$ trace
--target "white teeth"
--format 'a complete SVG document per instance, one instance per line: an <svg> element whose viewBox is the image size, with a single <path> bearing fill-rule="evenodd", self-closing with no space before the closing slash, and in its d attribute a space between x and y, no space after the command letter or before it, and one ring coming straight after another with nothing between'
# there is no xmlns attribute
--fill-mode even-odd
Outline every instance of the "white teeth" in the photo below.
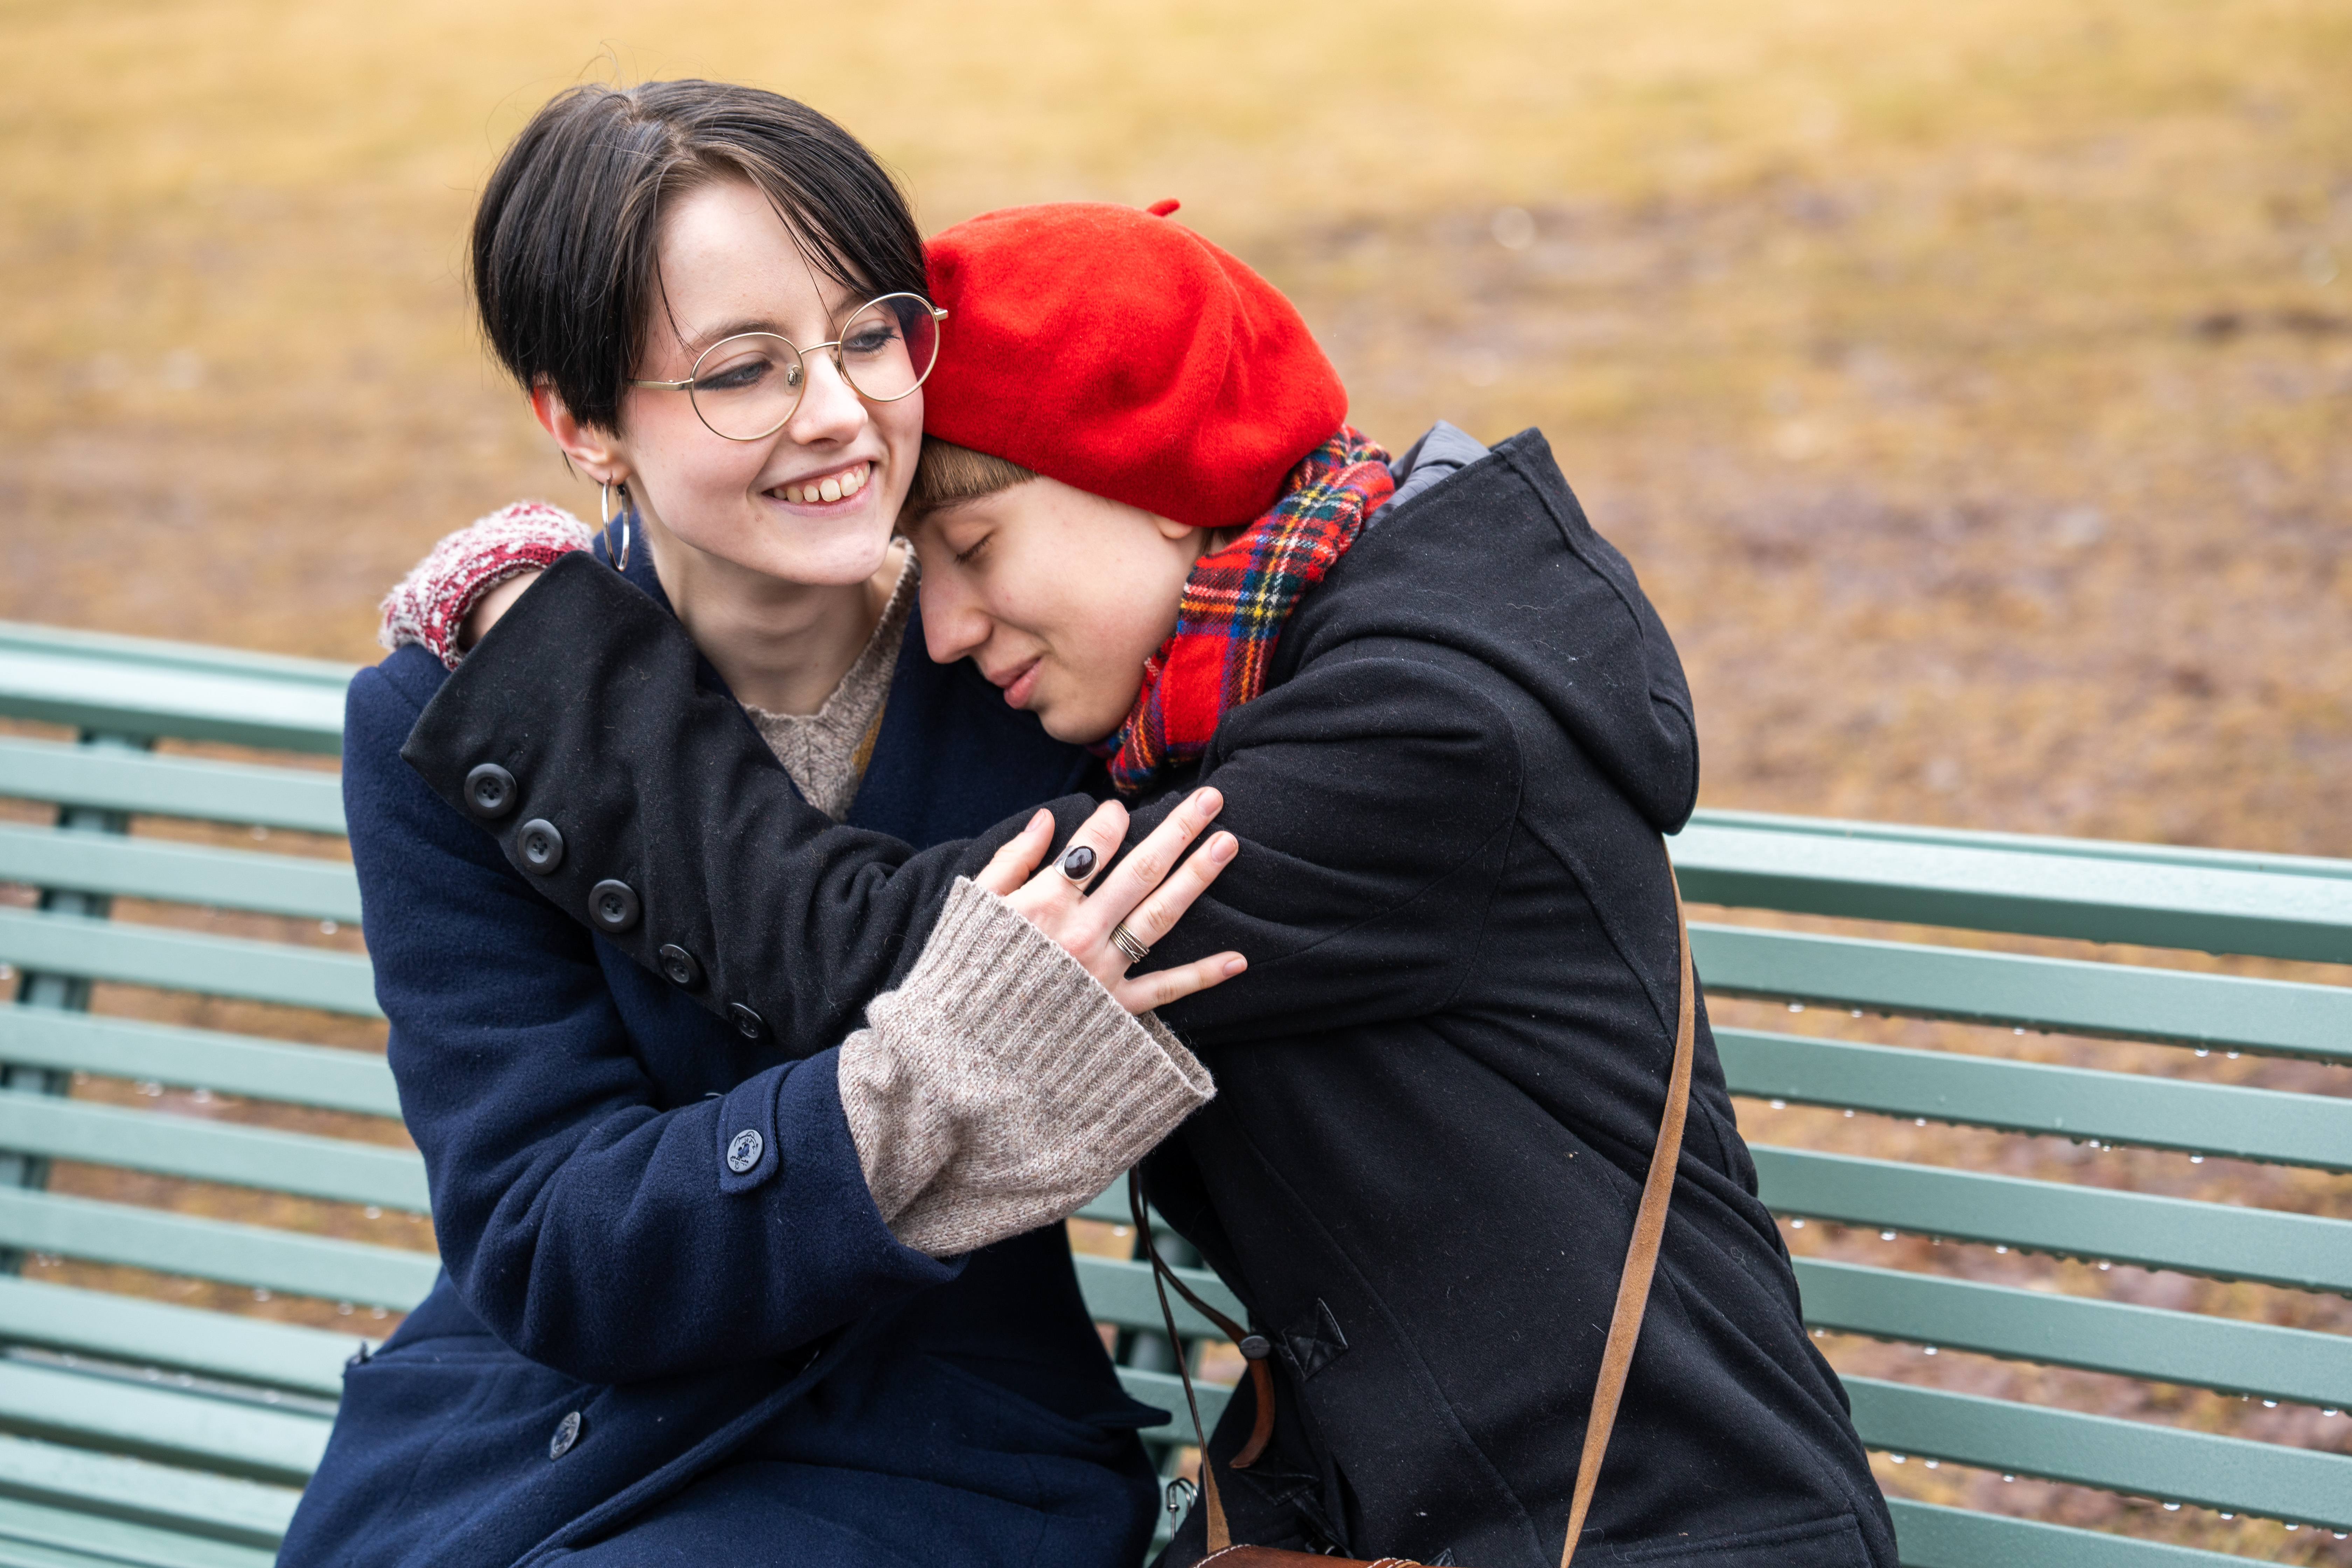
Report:
<svg viewBox="0 0 2352 1568"><path fill-rule="evenodd" d="M870 478L870 462L814 484L801 485L788 484L778 487L776 492L789 503L814 504L835 501L857 493Z"/></svg>

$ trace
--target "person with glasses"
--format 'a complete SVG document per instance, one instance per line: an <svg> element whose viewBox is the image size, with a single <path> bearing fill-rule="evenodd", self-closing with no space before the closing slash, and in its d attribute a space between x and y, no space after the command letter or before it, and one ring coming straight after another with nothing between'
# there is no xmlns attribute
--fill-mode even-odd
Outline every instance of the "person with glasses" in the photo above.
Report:
<svg viewBox="0 0 2352 1568"><path fill-rule="evenodd" d="M463 616L412 592L392 601L400 647L350 686L342 774L353 858L404 1116L425 1162L443 1274L382 1349L354 1359L330 1442L278 1558L287 1568L574 1563L1026 1564L1133 1568L1150 1540L1159 1496L1136 1431L1164 1417L1126 1396L1081 1300L1061 1220L1214 1092L1196 1059L1144 1011L1240 969L1235 952L1139 984L1108 927L1148 895L1186 905L1233 856L1210 792L1160 837L1168 879L1123 874L1081 903L1068 878L975 848L951 897L893 923L829 921L834 941L877 958L890 981L851 995L812 985L800 1010L724 994L707 942L667 924L657 973L619 946L668 908L659 885L601 879L584 926L541 894L599 846L547 818L545 779L517 756L483 757L453 805L403 760L412 730L445 683ZM772 93L688 81L570 90L542 109L502 157L479 202L472 279L488 342L562 453L606 494L599 566L681 633L701 685L825 820L919 844L969 837L1037 799L1106 789L1099 763L1009 709L974 670L926 658L914 560L893 535L919 455L923 389L947 312L929 304L919 237L899 193L866 151L831 121ZM544 507L511 510L441 556L494 584L586 540L572 521ZM1086 1131L1085 1147L1010 1169L985 1157L1007 1116ZM1058 1096L1004 1096L995 1086L1043 1059L1057 1064ZM1087 831L1107 861L1125 818L1109 805ZM515 828L530 847L519 871L481 828Z"/></svg>
<svg viewBox="0 0 2352 1568"><path fill-rule="evenodd" d="M1895 1568L1894 1532L1836 1376L1811 1342L1679 941L1679 900L1663 842L1694 808L1699 764L1691 697L1671 638L1624 557L1592 528L1538 431L1489 446L1442 423L1395 458L1347 422L1347 391L1292 305L1255 272L1156 208L1066 203L985 214L931 237L929 296L950 315L926 395L924 449L902 522L921 561L923 630L934 659L971 664L1051 735L1104 752L1139 843L1106 872L1093 800L1082 792L1010 817L971 844L928 846L835 824L694 675L689 640L625 580L582 553L561 558L506 609L418 721L407 754L445 801L493 756L532 770L536 808L584 848L540 886L573 920L593 923L602 879L648 889L641 921L615 943L649 970L672 941L698 953L706 1008L747 1005L814 1045L833 1024L822 1001L888 984L887 932L916 933L979 853L1073 854L1138 984L1240 947L1251 963L1232 984L1171 1000L1159 1015L1215 1074L1219 1093L1150 1154L1143 1187L1248 1308L1233 1334L1252 1367L1205 1446L1212 1478L1163 1563L1183 1568L1231 1542L1352 1557L1499 1568L1611 1562L1724 1568ZM1194 903L1127 902L1121 872L1165 868L1160 832L1215 790L1240 853ZM1612 1335L1653 1163L1669 1196L1637 1338ZM1003 1169L1056 1162L1092 1134L1043 1114L972 1131ZM1042 1052L991 1092L1048 1107L1064 1089L1060 1059ZM1612 1341L1631 1355L1613 1427L1591 1425ZM527 868L530 830L500 819L482 837ZM905 1183L879 1151L866 1171L887 1215ZM973 1194L969 1243L994 1237ZM1580 1468L1599 1483L1576 1523Z"/></svg>

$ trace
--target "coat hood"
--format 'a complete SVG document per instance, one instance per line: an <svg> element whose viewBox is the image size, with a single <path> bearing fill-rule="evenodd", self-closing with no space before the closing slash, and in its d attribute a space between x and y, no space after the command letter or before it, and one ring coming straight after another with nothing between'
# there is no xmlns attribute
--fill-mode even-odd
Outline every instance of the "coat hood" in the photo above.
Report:
<svg viewBox="0 0 2352 1568"><path fill-rule="evenodd" d="M1489 665L1533 695L1659 832L1676 833L1695 808L1698 779L1696 735L1688 686L1673 644L1624 556L1593 530L1538 431L1528 429L1402 503L1369 529L1293 614L1277 656L1275 679L1284 679L1318 653L1361 638L1402 637L1453 647Z"/></svg>

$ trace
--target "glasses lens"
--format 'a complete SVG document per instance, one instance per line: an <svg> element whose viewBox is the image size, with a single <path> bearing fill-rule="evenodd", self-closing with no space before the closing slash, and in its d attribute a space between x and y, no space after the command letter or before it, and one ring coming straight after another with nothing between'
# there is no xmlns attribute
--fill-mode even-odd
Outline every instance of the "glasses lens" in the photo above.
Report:
<svg viewBox="0 0 2352 1568"><path fill-rule="evenodd" d="M844 328L840 341L841 363L850 383L866 398L886 402L902 398L917 388L929 374L938 353L939 332L929 302L916 294L887 295L863 307Z"/></svg>
<svg viewBox="0 0 2352 1568"><path fill-rule="evenodd" d="M770 435L791 418L806 376L798 353L786 340L771 334L754 333L726 339L708 349L695 365L691 395L697 413L712 431L731 440L752 440Z"/></svg>

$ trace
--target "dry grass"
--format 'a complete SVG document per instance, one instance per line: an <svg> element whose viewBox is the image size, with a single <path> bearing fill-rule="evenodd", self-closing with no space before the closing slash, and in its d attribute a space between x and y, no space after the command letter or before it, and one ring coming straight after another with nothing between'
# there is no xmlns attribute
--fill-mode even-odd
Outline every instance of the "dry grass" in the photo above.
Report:
<svg viewBox="0 0 2352 1568"><path fill-rule="evenodd" d="M1437 12L1383 0L1272 7L1220 0L945 6L577 4L558 15L430 0L394 7L215 0L54 7L5 0L0 266L17 303L1 322L0 615L363 659L381 589L439 531L520 492L589 506L479 353L463 306L460 242L473 189L530 108L578 76L721 75L780 87L838 114L906 174L929 226L1010 201L1182 196L1185 218L1291 289L1349 377L1359 424L1399 442L1441 416L1489 437L1541 425L1601 527L1627 549L1677 632L1699 700L1709 805L2352 855L2352 10L2314 0L2004 0L1936 8L1839 0L1486 0ZM1746 1105L1758 1137L2171 1190L2184 1162ZM2341 1303L1809 1230L1808 1248L2347 1330ZM1936 1378L2342 1449L2352 1422L1947 1356ZM2341 1071L1917 1026L1877 1037L2345 1093ZM1884 1469L1894 1489L2114 1524L2111 1500L1913 1464ZM2293 1561L2352 1562L2336 1542L2152 1509L2126 1528ZM2342 1181L2207 1165L2198 1180L2250 1204L2344 1215ZM1910 1349L1833 1344L1847 1369L1923 1371ZM395 1240L383 1223L316 1208L288 1223ZM148 1198L213 1211L228 1194L158 1187ZM314 1318L333 1304L251 1308Z"/></svg>

